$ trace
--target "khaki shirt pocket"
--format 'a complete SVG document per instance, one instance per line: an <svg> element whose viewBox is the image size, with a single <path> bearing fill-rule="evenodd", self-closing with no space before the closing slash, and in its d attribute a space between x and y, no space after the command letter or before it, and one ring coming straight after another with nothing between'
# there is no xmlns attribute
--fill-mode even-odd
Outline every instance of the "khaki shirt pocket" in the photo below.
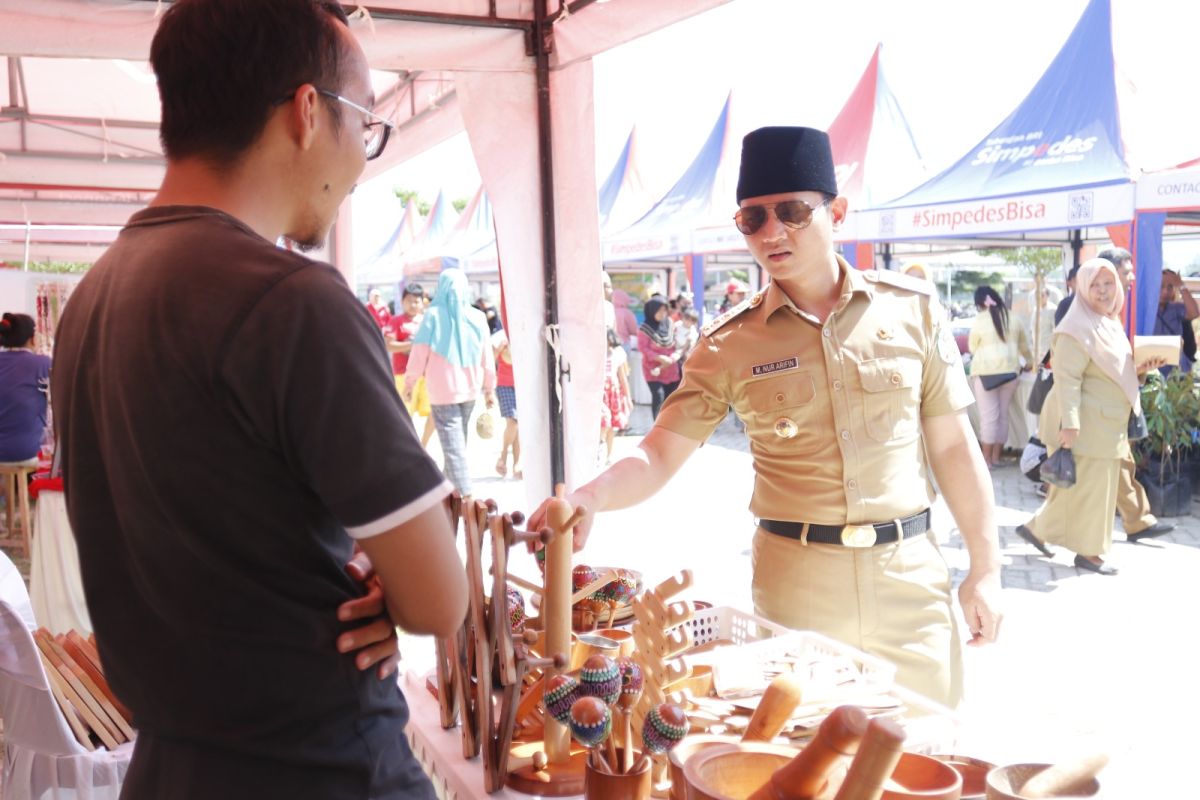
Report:
<svg viewBox="0 0 1200 800"><path fill-rule="evenodd" d="M744 388L746 402L751 415L749 432L752 438L756 435L769 436L771 440L782 439L775 432L775 425L782 418L790 419L796 426L796 436L788 438L798 440L812 434L810 419L812 402L816 395L815 381L810 373L792 373L747 383Z"/></svg>
<svg viewBox="0 0 1200 800"><path fill-rule="evenodd" d="M915 434L918 428L919 416L919 394L923 364L916 359L900 357L888 357L864 361L857 366L862 388L862 400L865 426L868 437L879 442L888 442Z"/></svg>

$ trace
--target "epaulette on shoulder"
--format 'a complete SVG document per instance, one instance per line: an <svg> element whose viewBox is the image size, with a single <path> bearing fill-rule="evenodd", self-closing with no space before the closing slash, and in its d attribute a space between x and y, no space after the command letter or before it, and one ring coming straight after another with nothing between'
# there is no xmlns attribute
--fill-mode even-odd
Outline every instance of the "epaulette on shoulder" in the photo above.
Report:
<svg viewBox="0 0 1200 800"><path fill-rule="evenodd" d="M737 304L704 325L701 332L705 336L709 336L731 320L745 311L758 306L762 301L766 290L762 289Z"/></svg>
<svg viewBox="0 0 1200 800"><path fill-rule="evenodd" d="M931 282L902 273L889 270L866 270L863 277L869 281L883 284L930 296L934 295L934 287Z"/></svg>

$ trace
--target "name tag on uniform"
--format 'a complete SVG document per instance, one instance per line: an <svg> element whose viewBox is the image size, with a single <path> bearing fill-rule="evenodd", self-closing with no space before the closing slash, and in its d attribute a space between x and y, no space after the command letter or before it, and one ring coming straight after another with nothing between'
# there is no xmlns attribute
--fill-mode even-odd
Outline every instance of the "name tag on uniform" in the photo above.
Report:
<svg viewBox="0 0 1200 800"><path fill-rule="evenodd" d="M789 358L776 361L764 364L752 365L752 377L758 377L798 369L799 367L798 357L793 356Z"/></svg>

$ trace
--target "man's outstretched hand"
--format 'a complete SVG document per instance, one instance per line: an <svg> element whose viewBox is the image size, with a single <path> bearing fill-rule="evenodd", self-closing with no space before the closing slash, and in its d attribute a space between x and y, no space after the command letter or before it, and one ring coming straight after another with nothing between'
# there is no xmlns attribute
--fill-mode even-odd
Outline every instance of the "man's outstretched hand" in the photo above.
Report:
<svg viewBox="0 0 1200 800"><path fill-rule="evenodd" d="M343 622L367 620L362 626L345 632L338 637L337 648L340 653L356 652L355 663L358 669L364 671L377 665L377 677L382 680L394 674L398 667L400 657L396 627L387 612L382 586L367 555L359 550L345 566L346 573L366 587L367 593L362 597L347 601L338 607L338 619Z"/></svg>

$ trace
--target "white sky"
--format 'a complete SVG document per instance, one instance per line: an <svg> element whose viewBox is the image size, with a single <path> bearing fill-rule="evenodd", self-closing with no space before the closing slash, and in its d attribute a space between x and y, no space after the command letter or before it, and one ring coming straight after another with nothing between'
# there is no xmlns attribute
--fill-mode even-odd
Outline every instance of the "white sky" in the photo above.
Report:
<svg viewBox="0 0 1200 800"><path fill-rule="evenodd" d="M954 162L1005 118L1029 91L1060 48L1087 4L1084 0L889 0L733 0L727 4L595 58L596 161L599 183L608 174L632 126L637 123L641 174L650 193L660 197L683 172L709 132L729 91L733 92L733 128L742 132L764 124L802 124L826 128L841 108L866 65L877 42L883 42L882 69L906 116L931 175ZM1152 169L1200 156L1200 104L1195 87L1196 32L1200 30L1200 2L1189 0L1111 0L1118 78L1134 88L1136 103L1123 108L1124 138L1135 162ZM430 202L442 186L453 199L470 197L480 183L463 134L378 178L380 184L416 189Z"/></svg>

